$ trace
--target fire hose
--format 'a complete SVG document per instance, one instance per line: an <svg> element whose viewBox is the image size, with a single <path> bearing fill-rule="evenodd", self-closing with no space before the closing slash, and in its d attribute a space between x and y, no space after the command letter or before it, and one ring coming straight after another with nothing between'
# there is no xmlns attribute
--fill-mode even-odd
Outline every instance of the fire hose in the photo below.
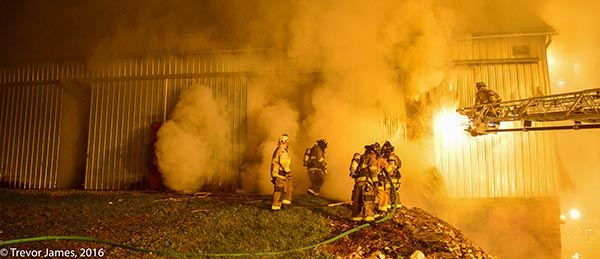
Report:
<svg viewBox="0 0 600 259"><path fill-rule="evenodd" d="M303 247L280 251L267 252L249 253L212 254L186 253L163 251L140 248L106 240L95 238L79 236L46 236L25 238L5 241L0 242L0 246L4 246L21 243L55 240L72 240L94 242L107 244L116 247L138 252L160 255L183 257L220 257L263 256L269 256L280 255L293 252L297 252L316 248L323 245L333 242L343 237L372 225L369 223L364 223L341 233L324 241L311 245ZM393 184L391 185L392 197L394 197L394 206L392 206L392 211L382 218L376 221L377 224L384 222L390 219L395 213L398 202L396 198L396 190ZM388 173L384 171L390 183L392 179Z"/></svg>

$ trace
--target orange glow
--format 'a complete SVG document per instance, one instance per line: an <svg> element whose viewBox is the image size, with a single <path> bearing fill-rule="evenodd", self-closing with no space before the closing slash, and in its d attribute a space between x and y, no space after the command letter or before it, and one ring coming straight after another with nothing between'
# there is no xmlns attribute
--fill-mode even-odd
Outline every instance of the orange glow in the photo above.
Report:
<svg viewBox="0 0 600 259"><path fill-rule="evenodd" d="M581 213L576 209L571 209L573 210L569 211L569 215L571 216L571 219L577 219L581 217Z"/></svg>
<svg viewBox="0 0 600 259"><path fill-rule="evenodd" d="M579 219L581 216L580 212L576 209L573 209L569 212L571 219Z"/></svg>
<svg viewBox="0 0 600 259"><path fill-rule="evenodd" d="M453 144L458 143L467 136L464 130L464 125L468 122L468 118L457 113L454 109L448 108L444 108L434 117L434 125L435 135L439 137L443 143L449 144L451 143Z"/></svg>

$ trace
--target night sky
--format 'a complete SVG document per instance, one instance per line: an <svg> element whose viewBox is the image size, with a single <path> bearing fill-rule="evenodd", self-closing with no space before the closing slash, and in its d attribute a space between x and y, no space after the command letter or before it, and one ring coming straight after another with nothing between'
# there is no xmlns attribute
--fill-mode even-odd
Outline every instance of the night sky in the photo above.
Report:
<svg viewBox="0 0 600 259"><path fill-rule="evenodd" d="M259 26L261 22L270 23L275 28L270 12L260 13L258 2L238 0L229 0L225 6L221 1L199 0L183 0L173 1L151 0L146 1L128 0L97 0L91 1L69 0L48 1L42 0L22 0L18 1L0 1L0 62L8 63L59 58L79 58L89 56L99 49L110 47L115 48L115 42L126 51L135 47L139 50L149 50L175 48L192 48L202 44L181 46L180 39L201 36L207 40L237 45L248 42L251 34L254 40L260 38L265 41L256 44L268 44L270 32L263 35L255 35L261 31L255 30L251 33L253 26Z"/></svg>

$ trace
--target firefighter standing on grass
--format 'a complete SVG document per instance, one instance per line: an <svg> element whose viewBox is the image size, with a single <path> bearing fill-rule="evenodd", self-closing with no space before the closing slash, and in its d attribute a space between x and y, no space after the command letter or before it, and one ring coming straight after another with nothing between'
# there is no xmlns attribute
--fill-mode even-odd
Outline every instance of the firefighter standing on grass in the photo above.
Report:
<svg viewBox="0 0 600 259"><path fill-rule="evenodd" d="M273 153L272 159L271 170L272 183L274 184L273 200L271 210L280 210L283 204L287 205L291 204L293 187L292 184L292 178L290 166L291 162L288 151L289 141L289 137L286 133L280 136L277 147Z"/></svg>
<svg viewBox="0 0 600 259"><path fill-rule="evenodd" d="M305 153L304 166L307 166L307 171L311 184L307 192L308 194L316 196L320 196L320 189L322 185L327 174L327 165L325 159L325 150L327 146L327 141L324 139L320 139Z"/></svg>
<svg viewBox="0 0 600 259"><path fill-rule="evenodd" d="M399 196L399 190L401 182L401 175L400 170L402 163L400 159L394 152L394 146L387 140L382 147L382 157L386 158L389 164L392 168L392 173L390 173L391 183L395 190L395 196L393 196L394 200L390 202L389 208L391 208L391 203L395 202L397 207L401 207Z"/></svg>

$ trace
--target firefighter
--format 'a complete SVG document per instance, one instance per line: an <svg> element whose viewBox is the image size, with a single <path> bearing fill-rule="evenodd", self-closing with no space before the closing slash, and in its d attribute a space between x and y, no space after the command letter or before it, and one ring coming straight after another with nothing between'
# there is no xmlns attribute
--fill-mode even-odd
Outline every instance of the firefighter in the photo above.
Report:
<svg viewBox="0 0 600 259"><path fill-rule="evenodd" d="M307 192L309 194L315 196L319 196L321 187L327 174L327 164L325 160L325 150L327 147L328 142L324 139L319 139L313 146L309 151L308 157L305 166L307 167L307 171L311 184Z"/></svg>
<svg viewBox="0 0 600 259"><path fill-rule="evenodd" d="M380 147L379 143L376 143L370 146L373 153L368 155L365 159L364 163L368 170L367 183L364 189L364 220L368 222L374 220L378 215L374 212L377 210L375 209L377 196L380 192L382 184L379 180L380 178L379 176L383 169L388 173L391 173L391 168L385 159L380 159L378 152L380 151Z"/></svg>
<svg viewBox="0 0 600 259"><path fill-rule="evenodd" d="M400 170L402 163L400 159L394 152L395 147L387 140L382 147L382 157L386 158L389 164L392 168L392 173L390 174L391 182L395 190L395 195L389 194L394 199L390 201L389 208L391 208L391 203L396 203L396 206L399 207L401 206L399 196L399 190L401 182L401 175Z"/></svg>
<svg viewBox="0 0 600 259"><path fill-rule="evenodd" d="M377 210L381 213L387 212L389 208L391 208L390 200L391 196L391 183L387 176L387 174L393 173L393 168L391 168L387 160L386 154L383 148L387 148L384 143L384 147L380 147L379 143L373 144L378 152L377 161L378 170L377 173L377 178L378 182L376 186L377 188L376 192L377 194ZM389 141L386 141L390 146Z"/></svg>
<svg viewBox="0 0 600 259"><path fill-rule="evenodd" d="M363 212L362 210L363 206L362 189L366 183L366 179L367 173L366 167L361 168L361 160L362 156L358 153L354 153L353 157L350 164L350 177L354 179L354 184L352 192L352 215L351 220L356 221L363 221ZM365 151L366 153L367 146L365 146Z"/></svg>
<svg viewBox="0 0 600 259"><path fill-rule="evenodd" d="M289 137L286 133L279 137L277 148L274 150L272 158L271 171L272 182L274 185L273 200L271 210L275 211L281 209L282 204L287 205L291 204L293 187L292 184L292 176L290 167L291 161L288 151L289 143Z"/></svg>
<svg viewBox="0 0 600 259"><path fill-rule="evenodd" d="M477 82L476 85L478 91L476 94L475 102L475 106L488 104L489 103L493 103L500 102L502 101L501 97L497 93L492 90L488 89L486 83L484 82Z"/></svg>

